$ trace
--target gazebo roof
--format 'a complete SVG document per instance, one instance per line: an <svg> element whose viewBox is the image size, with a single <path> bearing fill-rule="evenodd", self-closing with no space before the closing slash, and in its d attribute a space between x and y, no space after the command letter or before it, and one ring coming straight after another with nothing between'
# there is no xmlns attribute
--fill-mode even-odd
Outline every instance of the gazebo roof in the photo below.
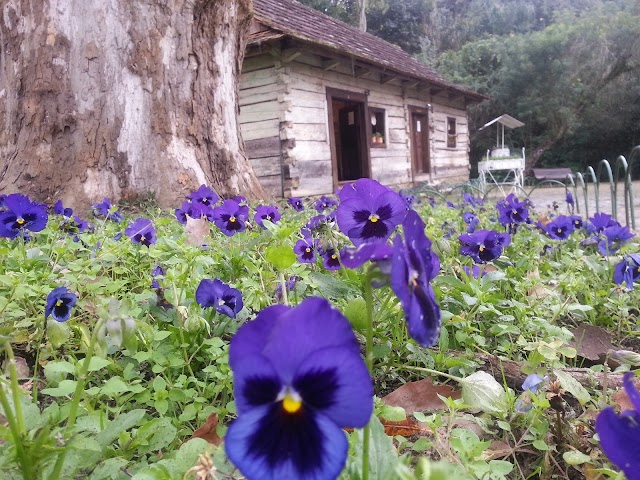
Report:
<svg viewBox="0 0 640 480"><path fill-rule="evenodd" d="M478 130L481 130L497 122L507 127L512 129L521 127L525 125L524 123L514 118L507 114L503 114L487 123L482 127Z"/></svg>

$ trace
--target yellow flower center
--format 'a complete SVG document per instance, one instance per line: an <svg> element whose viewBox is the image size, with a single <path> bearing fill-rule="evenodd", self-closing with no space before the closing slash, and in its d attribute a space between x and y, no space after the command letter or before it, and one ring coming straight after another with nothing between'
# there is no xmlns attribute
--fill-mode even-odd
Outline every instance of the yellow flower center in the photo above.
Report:
<svg viewBox="0 0 640 480"><path fill-rule="evenodd" d="M485 250L484 244L483 246L482 244L479 248L479 251L482 252Z"/></svg>
<svg viewBox="0 0 640 480"><path fill-rule="evenodd" d="M332 256L331 254L331 258L334 260L337 259L337 255L333 254Z"/></svg>
<svg viewBox="0 0 640 480"><path fill-rule="evenodd" d="M379 219L380 218L377 214L373 213L369 215L369 221L373 222L371 223L376 223Z"/></svg>
<svg viewBox="0 0 640 480"><path fill-rule="evenodd" d="M25 222L24 218L18 217L16 221L19 225L23 225Z"/></svg>
<svg viewBox="0 0 640 480"><path fill-rule="evenodd" d="M58 301L57 299L56 306L58 307L62 305L63 303L61 299L59 299Z"/></svg>
<svg viewBox="0 0 640 480"><path fill-rule="evenodd" d="M266 219L270 221L271 220L271 216L269 215L267 215Z"/></svg>
<svg viewBox="0 0 640 480"><path fill-rule="evenodd" d="M305 250L306 253L310 253L311 251L311 249L307 247Z"/></svg>
<svg viewBox="0 0 640 480"><path fill-rule="evenodd" d="M143 234L143 237L142 235L140 241L141 243L143 242L147 239L146 238Z"/></svg>
<svg viewBox="0 0 640 480"><path fill-rule="evenodd" d="M298 395L293 392L288 391L284 397L282 401L282 406L286 412L292 414L298 412L302 406L302 400Z"/></svg>
<svg viewBox="0 0 640 480"><path fill-rule="evenodd" d="M560 228L558 228L557 231L558 234L562 233L562 229Z"/></svg>
<svg viewBox="0 0 640 480"><path fill-rule="evenodd" d="M234 221L235 223L236 219L234 216L231 216L229 220L229 221L233 223Z"/></svg>

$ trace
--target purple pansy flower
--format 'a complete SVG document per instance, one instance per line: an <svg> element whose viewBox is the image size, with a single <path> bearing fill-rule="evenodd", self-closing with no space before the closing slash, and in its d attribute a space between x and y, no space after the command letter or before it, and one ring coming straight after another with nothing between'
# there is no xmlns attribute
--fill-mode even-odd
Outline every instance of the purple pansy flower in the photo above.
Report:
<svg viewBox="0 0 640 480"><path fill-rule="evenodd" d="M77 296L74 294L68 291L66 287L58 287L49 293L45 310L45 319L51 315L57 322L65 322L70 318L72 309L77 301Z"/></svg>
<svg viewBox="0 0 640 480"><path fill-rule="evenodd" d="M570 218L574 226L574 229L577 230L583 227L583 220L581 216L579 215L571 215Z"/></svg>
<svg viewBox="0 0 640 480"><path fill-rule="evenodd" d="M219 196L211 189L207 185L202 184L198 189L185 197L195 204L199 203L204 205L210 207L214 205L218 202Z"/></svg>
<svg viewBox="0 0 640 480"><path fill-rule="evenodd" d="M288 199L288 203L295 211L300 212L305 210L305 208L302 199L301 199L297 197L291 197Z"/></svg>
<svg viewBox="0 0 640 480"><path fill-rule="evenodd" d="M300 276L296 275L291 275L285 283L286 289L288 291L292 291L294 290L298 280L300 280ZM276 293L275 297L277 301L280 301L282 297L282 283L279 282L276 289Z"/></svg>
<svg viewBox="0 0 640 480"><path fill-rule="evenodd" d="M123 220L123 216L118 209L113 210L110 200L106 196L102 202L93 204L91 208L94 216L97 217L102 217L115 222L119 223Z"/></svg>
<svg viewBox="0 0 640 480"><path fill-rule="evenodd" d="M277 224L281 217L281 215L277 207L272 205L267 205L265 206L261 205L256 208L256 212L254 216L254 219L257 224L264 228L265 228L263 222L266 220Z"/></svg>
<svg viewBox="0 0 640 480"><path fill-rule="evenodd" d="M575 229L573 219L570 217L564 215L560 215L550 222L545 225L538 223L538 227L545 231L549 238L556 240L564 240L568 239Z"/></svg>
<svg viewBox="0 0 640 480"><path fill-rule="evenodd" d="M61 215L68 218L72 216L74 211L70 208L64 208L62 200L58 200L54 205L53 209L55 214Z"/></svg>
<svg viewBox="0 0 640 480"><path fill-rule="evenodd" d="M514 227L522 223L526 223L529 218L529 212L528 203L525 201L519 201L515 194L511 193L503 200L498 202L496 205L499 215L499 222L504 226Z"/></svg>
<svg viewBox="0 0 640 480"><path fill-rule="evenodd" d="M468 233L472 233L476 230L478 225L480 221L478 217L473 213L469 212L465 212L464 214L463 212L463 220L468 226L466 232Z"/></svg>
<svg viewBox="0 0 640 480"><path fill-rule="evenodd" d="M597 233L601 233L605 229L609 227L616 226L620 226L620 223L618 222L609 215L605 213L597 213L592 217L590 217L588 221L586 227L588 233L592 234Z"/></svg>
<svg viewBox="0 0 640 480"><path fill-rule="evenodd" d="M403 230L404 240L399 234L394 238L391 274L391 288L398 297L403 308L409 334L414 340L422 346L430 346L435 344L438 340L441 323L441 313L435 297L435 293L430 283L439 271L440 263L436 254L431 251L431 242L424 233L425 224L415 211L409 210L403 222Z"/></svg>
<svg viewBox="0 0 640 480"><path fill-rule="evenodd" d="M316 260L316 250L315 241L310 238L305 238L297 241L293 249L294 253L296 253L298 261L302 263L314 263Z"/></svg>
<svg viewBox="0 0 640 480"><path fill-rule="evenodd" d="M224 201L222 205L214 208L213 211L213 219L216 226L227 236L232 236L236 233L244 231L246 227L246 220L248 219L249 211L248 206L241 206L234 200L229 199Z"/></svg>
<svg viewBox="0 0 640 480"><path fill-rule="evenodd" d="M368 261L372 261L377 263L383 273L390 274L391 270L391 261L393 253L393 247L385 242L364 243L357 247L345 247L340 253L340 257L343 264L346 268L353 269L358 268Z"/></svg>
<svg viewBox="0 0 640 480"><path fill-rule="evenodd" d="M125 230L125 234L131 239L133 243L141 244L147 247L156 243L156 232L152 222L148 219L139 216L135 221L131 222Z"/></svg>
<svg viewBox="0 0 640 480"><path fill-rule="evenodd" d="M203 308L214 307L216 311L235 319L237 314L243 309L243 301L241 292L237 289L231 287L216 277L214 280L207 279L203 279L198 286L195 294L197 303Z"/></svg>
<svg viewBox="0 0 640 480"><path fill-rule="evenodd" d="M633 380L636 376L631 371L624 374L623 383L626 393L634 408L617 414L612 407L608 407L601 411L597 417L595 426L600 440L601 448L611 462L623 471L628 480L640 480L640 432L640 394L634 385Z"/></svg>
<svg viewBox="0 0 640 480"><path fill-rule="evenodd" d="M323 260L323 265L325 269L330 270L338 270L342 268L341 261L338 252L332 247L325 249L320 249L319 252Z"/></svg>
<svg viewBox="0 0 640 480"><path fill-rule="evenodd" d="M406 204L400 195L387 187L374 180L362 178L352 184L346 185L339 193L341 202L336 212L336 218L341 231L347 235L356 246L365 243L386 240L390 237L395 229L402 221L407 213Z"/></svg>
<svg viewBox="0 0 640 480"><path fill-rule="evenodd" d="M322 195L315 203L315 208L319 213L323 213L326 210L330 209L335 206L338 205L338 201L333 198Z"/></svg>
<svg viewBox="0 0 640 480"><path fill-rule="evenodd" d="M490 262L498 258L502 255L503 248L510 244L510 235L506 233L500 234L493 230L478 230L473 233L460 235L458 238L461 244L460 254L470 256L476 263L485 263Z"/></svg>
<svg viewBox="0 0 640 480"><path fill-rule="evenodd" d="M462 266L462 269L465 274L468 278L472 278L477 279L485 276L487 272L485 270L482 266L475 264L471 267L467 266Z"/></svg>
<svg viewBox="0 0 640 480"><path fill-rule="evenodd" d="M48 216L45 207L32 201L29 197L24 195L15 193L7 195L4 200L4 210L0 211L0 236L12 239L21 234L26 235L26 230L34 232L39 232L45 228L48 220Z"/></svg>
<svg viewBox="0 0 640 480"><path fill-rule="evenodd" d="M525 392L518 401L516 407L516 411L523 413L529 411L531 408L531 398L530 393L537 393L541 386L550 379L546 376L542 377L536 374L529 374L525 379L522 385L522 387Z"/></svg>
<svg viewBox="0 0 640 480"><path fill-rule="evenodd" d="M630 239L636 235L630 232L627 226L621 226L611 226L607 227L601 231L601 238L598 244L598 249L601 254L605 256L614 254Z"/></svg>
<svg viewBox="0 0 640 480"><path fill-rule="evenodd" d="M349 447L343 427L362 428L367 424L373 410L373 384L360 353L360 348L349 322L341 313L322 298L310 297L295 307L275 305L262 310L254 320L244 324L232 338L229 351L229 363L234 374L234 391L238 416L229 426L225 439L225 449L228 457L247 478L300 480L337 478L345 466Z"/></svg>
<svg viewBox="0 0 640 480"><path fill-rule="evenodd" d="M614 272L613 279L614 283L620 285L624 282L628 290L632 289L634 283L640 280L640 254L631 254L628 255L614 267Z"/></svg>

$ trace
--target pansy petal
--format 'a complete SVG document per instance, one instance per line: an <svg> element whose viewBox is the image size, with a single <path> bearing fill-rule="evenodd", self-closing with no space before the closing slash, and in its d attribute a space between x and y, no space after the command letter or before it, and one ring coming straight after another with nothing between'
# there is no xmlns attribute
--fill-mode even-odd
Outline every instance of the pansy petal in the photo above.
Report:
<svg viewBox="0 0 640 480"><path fill-rule="evenodd" d="M365 363L359 353L339 347L331 347L316 352L301 363L299 368L294 377L293 387L301 396L305 402L311 404L316 411L320 412L328 417L339 426L346 427L362 428L366 425L373 411L373 384Z"/></svg>
<svg viewBox="0 0 640 480"><path fill-rule="evenodd" d="M359 353L360 349L350 324L346 318L325 299L317 297L305 298L296 308L283 313L274 324L268 338L263 338L261 342L264 346L263 353L270 360L285 382L289 383L301 363L312 353L327 347L335 347L339 346Z"/></svg>
<svg viewBox="0 0 640 480"><path fill-rule="evenodd" d="M599 436L602 449L609 459L624 472L628 480L640 480L640 441L640 414L634 411L617 415L611 406L600 412L596 420L596 430Z"/></svg>
<svg viewBox="0 0 640 480"><path fill-rule="evenodd" d="M233 366L234 376L234 393L238 414L241 415L253 408L275 402L278 395L283 388L282 383L277 373L268 359L262 355L258 354L253 354L236 359Z"/></svg>
<svg viewBox="0 0 640 480"><path fill-rule="evenodd" d="M308 411L300 417L283 414L279 405L275 405L255 408L240 417L230 425L225 438L225 449L228 457L248 479L275 480L321 480L337 478L344 467L348 451L348 441L345 433L325 416Z"/></svg>
<svg viewBox="0 0 640 480"><path fill-rule="evenodd" d="M270 337L274 326L280 319L280 317L292 308L284 305L278 304L266 308L259 312L255 319L248 322L242 325L235 334L229 348L229 361L231 368L235 370L236 362L245 356L262 353L265 344Z"/></svg>
<svg viewBox="0 0 640 480"><path fill-rule="evenodd" d="M623 385L626 393L629 399L634 406L636 411L639 412L640 417L640 393L636 388L634 382L636 375L632 372L627 372L624 376L623 381Z"/></svg>

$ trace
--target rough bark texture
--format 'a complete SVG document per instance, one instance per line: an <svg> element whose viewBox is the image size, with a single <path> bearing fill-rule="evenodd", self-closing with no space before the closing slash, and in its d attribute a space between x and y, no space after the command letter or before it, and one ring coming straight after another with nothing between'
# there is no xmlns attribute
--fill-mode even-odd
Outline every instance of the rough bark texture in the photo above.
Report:
<svg viewBox="0 0 640 480"><path fill-rule="evenodd" d="M251 0L3 0L0 12L0 193L25 192L39 201L52 202L61 197L66 205L80 207L106 196L113 201L153 192L161 206L175 206L186 194L204 182L226 197L239 193L256 198L264 194L245 156L237 119L237 80L244 53L244 33L250 21Z"/></svg>

